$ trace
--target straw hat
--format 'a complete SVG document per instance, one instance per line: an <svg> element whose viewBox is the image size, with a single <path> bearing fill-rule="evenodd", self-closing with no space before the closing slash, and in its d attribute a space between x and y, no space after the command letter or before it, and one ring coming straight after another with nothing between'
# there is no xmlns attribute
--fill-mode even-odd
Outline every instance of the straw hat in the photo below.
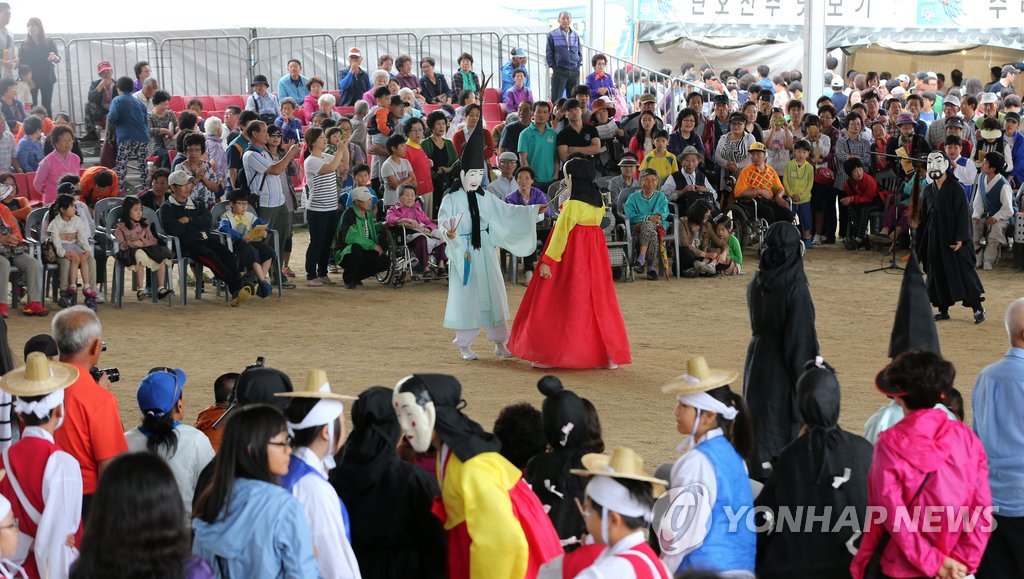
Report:
<svg viewBox="0 0 1024 579"><path fill-rule="evenodd" d="M25 366L11 371L0 378L0 388L14 396L25 397L46 395L69 386L78 379L79 371L76 367L69 364L51 361L41 352L31 352L28 357Z"/></svg>
<svg viewBox="0 0 1024 579"><path fill-rule="evenodd" d="M669 394L682 395L709 391L714 388L733 383L738 377L738 372L710 368L704 356L697 356L687 360L687 373L673 379L662 387L662 392Z"/></svg>
<svg viewBox="0 0 1024 579"><path fill-rule="evenodd" d="M613 478L635 480L663 486L668 485L667 481L650 476L644 471L644 460L630 448L622 447L613 448L611 455L591 453L585 455L580 459L585 469L570 469L571 474L587 477L594 476L605 476Z"/></svg>
<svg viewBox="0 0 1024 579"><path fill-rule="evenodd" d="M289 392L280 392L275 394L276 397L293 398L313 398L343 401L354 401L358 397L335 393L330 389L330 385L328 381L326 371L321 369L309 370L309 372L305 388Z"/></svg>

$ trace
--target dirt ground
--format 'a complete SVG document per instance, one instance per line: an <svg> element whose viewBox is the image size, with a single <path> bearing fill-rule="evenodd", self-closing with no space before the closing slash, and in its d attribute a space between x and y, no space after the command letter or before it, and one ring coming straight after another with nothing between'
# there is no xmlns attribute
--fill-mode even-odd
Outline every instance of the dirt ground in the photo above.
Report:
<svg viewBox="0 0 1024 579"><path fill-rule="evenodd" d="M450 342L454 334L441 326L447 291L444 282L417 283L397 290L370 281L352 292L339 287L305 288L301 260L292 260L301 286L281 298L254 299L235 310L209 293L201 302L190 299L188 307L137 301L129 294L122 311L102 304L99 311L108 347L99 366L120 368L122 380L114 386L126 430L140 420L134 394L139 380L151 366L178 366L187 372L186 422L213 401L212 382L222 372L239 371L260 355L300 383L309 368L325 368L336 391L357 394L370 385L393 386L401 377L414 372L452 373L463 383L468 415L489 429L502 406L524 400L539 407L543 399L535 384L544 373L523 361L495 359L483 336L475 344L481 360L463 363ZM600 414L607 446L628 445L640 451L650 465L674 459L680 436L675 430L672 397L660 393L659 387L671 377L683 373L689 356L705 355L712 366L742 370L750 333L745 295L750 276L615 284L632 346L633 364L616 370L556 371L567 387L592 400ZM873 377L885 362L901 275L862 273L883 261L879 253L847 252L836 246L808 250L805 261L817 314L817 330L823 356L838 369L844 395L841 422L844 428L862 433L864 421L886 401L873 387ZM968 401L978 370L1002 356L1008 346L1001 319L1008 302L1022 295L1022 274L1005 266L981 275L987 290L988 321L976 327L967 309L952 309L953 319L938 325L944 354L958 366L957 385ZM49 330L49 318L27 318L15 313L9 323L11 344L17 359L28 336ZM507 286L513 314L526 288ZM296 237L296 255L303 256L307 239L304 229ZM755 256L747 253L746 271L756 270Z"/></svg>

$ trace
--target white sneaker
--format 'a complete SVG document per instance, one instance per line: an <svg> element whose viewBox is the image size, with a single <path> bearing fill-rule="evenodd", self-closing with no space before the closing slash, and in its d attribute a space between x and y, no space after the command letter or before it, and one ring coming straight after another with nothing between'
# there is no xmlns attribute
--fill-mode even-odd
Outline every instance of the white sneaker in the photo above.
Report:
<svg viewBox="0 0 1024 579"><path fill-rule="evenodd" d="M527 271L526 270L524 278L525 277L524 285L529 286L530 283L533 277L533 271Z"/></svg>
<svg viewBox="0 0 1024 579"><path fill-rule="evenodd" d="M618 364L614 363L613 361L609 360L609 362L606 368L612 370L617 369L619 368Z"/></svg>
<svg viewBox="0 0 1024 579"><path fill-rule="evenodd" d="M823 240L821 234L817 234L813 236L813 240L812 241L815 246L820 245L821 245Z"/></svg>
<svg viewBox="0 0 1024 579"><path fill-rule="evenodd" d="M469 361L478 359L478 357L474 351L469 347L459 347L461 358L464 360Z"/></svg>
<svg viewBox="0 0 1024 579"><path fill-rule="evenodd" d="M984 263L983 266L983 270L988 271L993 270L993 264L989 263Z"/></svg>
<svg viewBox="0 0 1024 579"><path fill-rule="evenodd" d="M512 358L516 357L509 351L504 343L496 343L495 345L494 352L495 356L502 358Z"/></svg>
<svg viewBox="0 0 1024 579"><path fill-rule="evenodd" d="M534 362L530 365L534 368L541 369L549 369L554 367L549 365L548 365L537 362Z"/></svg>

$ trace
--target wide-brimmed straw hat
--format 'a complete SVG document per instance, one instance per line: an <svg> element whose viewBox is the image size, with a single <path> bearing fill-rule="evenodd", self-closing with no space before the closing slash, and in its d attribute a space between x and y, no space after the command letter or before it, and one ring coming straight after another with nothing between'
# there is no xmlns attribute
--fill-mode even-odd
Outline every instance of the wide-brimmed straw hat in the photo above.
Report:
<svg viewBox="0 0 1024 579"><path fill-rule="evenodd" d="M677 395L693 394L707 391L734 382L738 377L738 372L727 370L711 369L703 356L696 356L688 360L686 373L673 379L662 387L662 392Z"/></svg>
<svg viewBox="0 0 1024 579"><path fill-rule="evenodd" d="M311 398L343 401L353 401L357 399L357 396L346 395L333 392L327 377L326 371L321 369L315 369L309 371L305 388L289 392L280 392L275 394L276 397L291 398Z"/></svg>
<svg viewBox="0 0 1024 579"><path fill-rule="evenodd" d="M643 458L628 447L618 447L613 449L611 455L596 453L585 454L581 459L584 469L570 469L571 474L587 477L596 476L604 476L619 479L635 480L665 486L669 482L649 475L645 472Z"/></svg>
<svg viewBox="0 0 1024 579"><path fill-rule="evenodd" d="M25 366L11 371L0 378L0 387L6 392L14 396L25 397L46 395L69 386L78 379L79 371L74 365L49 360L43 352L31 352L28 357Z"/></svg>

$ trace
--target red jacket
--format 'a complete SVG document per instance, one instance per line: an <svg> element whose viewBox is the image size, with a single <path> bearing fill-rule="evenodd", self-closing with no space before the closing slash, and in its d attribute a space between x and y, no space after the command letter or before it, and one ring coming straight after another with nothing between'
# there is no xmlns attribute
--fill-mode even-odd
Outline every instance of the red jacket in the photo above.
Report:
<svg viewBox="0 0 1024 579"><path fill-rule="evenodd" d="M871 175L865 173L860 181L856 181L852 178L847 180L846 187L847 196L851 199L851 204L857 205L871 202L879 197L879 190L877 182Z"/></svg>

